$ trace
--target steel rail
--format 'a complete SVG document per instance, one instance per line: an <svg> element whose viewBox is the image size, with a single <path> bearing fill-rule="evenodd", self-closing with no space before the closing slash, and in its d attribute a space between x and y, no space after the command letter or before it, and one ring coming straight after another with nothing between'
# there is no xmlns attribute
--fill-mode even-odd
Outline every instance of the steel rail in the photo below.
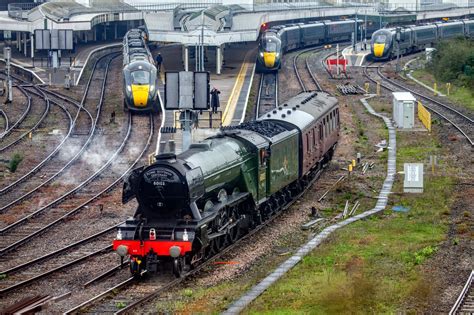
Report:
<svg viewBox="0 0 474 315"><path fill-rule="evenodd" d="M34 217L40 214L44 211L60 203L66 199L66 198L79 190L84 187L99 176L115 159L125 146L129 138L131 131L132 127L131 120L131 116L129 113L129 120L127 133L123 141L120 146L108 160L100 169L95 172L89 177L80 184L71 190L56 199L48 204L44 206L24 217L7 226L0 230L0 235L2 235L19 225L25 223L30 220ZM11 244L1 249L0 250L0 257L5 253L10 251L22 244L33 237L44 231L42 228ZM61 216L60 218L54 221L54 223L64 220L65 216ZM81 208L87 204L85 204L79 207ZM79 210L77 207L73 210ZM47 225L48 229L51 226Z"/></svg>
<svg viewBox="0 0 474 315"><path fill-rule="evenodd" d="M2 274L11 274L11 273L43 261L49 258L56 256L61 253L63 253L73 248L96 239L113 230L121 223L115 225L86 238L65 247L61 249L45 255L29 262L9 269L2 272ZM108 246L85 256L63 264L33 277L8 287L0 290L0 294L2 294L48 276L53 273L74 265L94 256L104 252L110 252L112 248L109 244ZM150 116L150 130L147 142L140 154L135 159L132 165L123 172L122 176L119 178L100 193L102 194L109 190L129 172L138 162L143 156L151 144L152 137L154 133L153 120L152 116ZM90 281L86 285L98 280L116 271L121 268L115 267ZM129 132L124 140L124 143L128 141L128 136L131 130L131 123L130 125ZM129 115L130 119L131 115Z"/></svg>
<svg viewBox="0 0 474 315"><path fill-rule="evenodd" d="M61 173L74 162L85 149L89 143L93 135L95 130L95 125L93 121L97 121L100 114L100 107L97 112L96 120L93 119L89 111L84 107L85 101L90 89L90 87L97 65L101 60L110 55L112 55L115 53L110 53L101 57L95 61L91 74L85 88L81 102L78 106L78 110L74 118L73 123L71 127L66 136L60 144L59 148L46 157L45 159L29 172L21 177L17 180L4 188L0 189L0 196L13 188L34 174L51 159L58 153L59 149L66 141L70 136L80 114L81 110L86 112L89 117L91 121L91 127L89 132L89 136L86 142L82 147L80 151L67 163L63 169L56 173L45 182L46 183L50 181L56 177ZM4 207L0 209L0 213L6 209Z"/></svg>
<svg viewBox="0 0 474 315"><path fill-rule="evenodd" d="M21 270L27 268L44 261L50 258L57 256L70 250L74 248L87 243L115 230L119 225L125 223L123 222L118 224L107 228L99 232L59 249L44 255L11 268L1 271L0 270L0 274L9 275Z"/></svg>
<svg viewBox="0 0 474 315"><path fill-rule="evenodd" d="M0 152L2 152L11 147L19 142L29 134L37 129L41 123L42 123L49 113L50 109L50 103L51 103L49 99L46 95L43 94L43 100L44 100L46 104L45 109L42 115L35 125L28 130L26 131L22 134L17 139L10 143L0 148ZM35 94L39 97L42 97L38 94L32 93L28 90L27 93Z"/></svg>
<svg viewBox="0 0 474 315"><path fill-rule="evenodd" d="M152 141L152 137L154 133L153 119L150 114L150 133L146 144L143 149L135 160L121 175L121 176L101 191L95 195L67 213L38 230L18 241L13 244L11 244L7 247L0 250L0 256L16 248L29 240L51 228L61 222L65 219L73 215L92 202L97 199L104 194L108 192L118 184L126 176L129 171L131 171L143 156L150 145Z"/></svg>
<svg viewBox="0 0 474 315"><path fill-rule="evenodd" d="M256 112L256 118L258 118L269 110L278 106L278 96L279 90L278 77L278 73L262 73L261 76L258 94L257 93ZM268 92L269 87L273 89L274 91L269 99L263 96L264 93ZM264 104L263 99L268 99L268 103ZM270 77L270 80L264 79ZM272 84L274 87L272 88Z"/></svg>
<svg viewBox="0 0 474 315"><path fill-rule="evenodd" d="M110 187L114 186L123 179L128 172L132 170L151 145L154 132L153 118L150 114L150 133L146 144L141 152L139 156L129 168L123 173L121 177L116 180ZM85 302L77 306L66 312L67 313L74 312L95 301L101 297L105 296L109 293L119 289L130 282L136 280L132 277L117 286L112 288Z"/></svg>
<svg viewBox="0 0 474 315"><path fill-rule="evenodd" d="M5 130L0 134L4 134L8 128L9 124L9 120L8 116L4 111L3 109L0 109L0 115L4 117L5 121Z"/></svg>
<svg viewBox="0 0 474 315"><path fill-rule="evenodd" d="M312 54L305 58L305 61L306 67L313 81L317 87L317 88L319 91L323 91L323 90L319 81L312 70L310 65L309 63L309 59ZM315 53L320 50L314 49L314 52L312 53Z"/></svg>
<svg viewBox="0 0 474 315"><path fill-rule="evenodd" d="M42 279L54 273L62 270L68 267L73 266L90 258L97 255L104 253L108 253L112 252L112 245L108 245L105 247L78 258L74 260L61 265L57 267L41 273L37 275L2 289L0 289L0 296L13 290L24 286L33 282L37 280Z"/></svg>
<svg viewBox="0 0 474 315"><path fill-rule="evenodd" d="M474 270L472 270L466 282L457 299L455 303L449 313L449 315L453 315L458 313L461 309L465 299L466 298L469 291L472 286L474 275Z"/></svg>
<svg viewBox="0 0 474 315"><path fill-rule="evenodd" d="M1 134L0 135L0 141L4 141L2 140L11 133L18 125L22 123L31 110L31 98L21 86L16 86L27 99L27 107L17 121L16 121L7 129Z"/></svg>
<svg viewBox="0 0 474 315"><path fill-rule="evenodd" d="M77 105L75 101L67 100L72 104L76 105L79 109L75 119L77 119L80 110L85 110L92 122L88 137L86 141L75 155L60 169L45 181L31 190L4 206L0 208L0 213L5 212L8 208L21 201L52 181L60 175L74 163L87 148L92 141L93 136L95 132L96 126L100 116L101 108L103 104L104 92L104 87L101 92L101 97L97 109L97 114L94 121L89 111L82 106L83 103ZM30 172L36 173L38 169L55 156L62 146L70 136L75 123L75 120L68 133L55 150L32 170ZM111 61L118 56L118 55L111 58L108 63L106 68L107 70ZM107 75L105 75L102 86L105 87ZM25 177L31 174L26 173L23 177ZM104 57L113 54L113 53L103 56ZM42 89L43 92L50 92ZM93 74L92 72L90 79L91 79ZM3 232L0 229L0 234ZM57 96L53 93L49 93L51 94ZM14 184L19 184L15 182Z"/></svg>
<svg viewBox="0 0 474 315"><path fill-rule="evenodd" d="M303 54L308 52L312 52L311 55L314 53L318 52L323 50L324 48L320 47L315 47L307 48L300 50L293 58L293 68L297 77L299 83L301 87L303 92L307 92L308 90L305 83L304 83L297 65L299 57ZM311 78L319 90L322 91L321 86L312 72L309 66L309 61L308 63L309 56L306 56L305 61L305 68L308 72Z"/></svg>

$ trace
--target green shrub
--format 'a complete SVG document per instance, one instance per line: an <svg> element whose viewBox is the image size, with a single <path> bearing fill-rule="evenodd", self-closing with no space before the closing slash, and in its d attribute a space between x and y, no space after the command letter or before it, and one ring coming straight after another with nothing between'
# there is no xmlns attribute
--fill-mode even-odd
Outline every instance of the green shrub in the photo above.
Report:
<svg viewBox="0 0 474 315"><path fill-rule="evenodd" d="M11 159L9 163L8 168L12 173L16 171L18 167L18 166L21 162L23 160L23 156L21 154L17 153L15 153Z"/></svg>
<svg viewBox="0 0 474 315"><path fill-rule="evenodd" d="M433 246L428 246L415 253L415 264L417 265L421 264L428 258L434 254L437 250L437 248Z"/></svg>
<svg viewBox="0 0 474 315"><path fill-rule="evenodd" d="M445 82L456 82L461 86L468 86L474 88L474 42L464 38L458 38L439 42L436 47L436 51L429 66L429 70L433 73L436 79Z"/></svg>

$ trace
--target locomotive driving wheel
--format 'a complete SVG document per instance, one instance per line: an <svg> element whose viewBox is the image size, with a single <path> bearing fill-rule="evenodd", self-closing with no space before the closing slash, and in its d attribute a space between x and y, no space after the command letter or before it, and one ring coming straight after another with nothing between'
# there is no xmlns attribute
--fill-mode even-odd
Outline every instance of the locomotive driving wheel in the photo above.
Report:
<svg viewBox="0 0 474 315"><path fill-rule="evenodd" d="M182 257L178 257L173 260L173 274L178 278L180 278L183 274L184 264L184 260Z"/></svg>
<svg viewBox="0 0 474 315"><path fill-rule="evenodd" d="M229 229L227 236L228 240L228 243L231 244L238 240L240 236L240 227L238 221L239 219L239 215L237 209L237 207L232 207L234 208L230 209L231 213L229 221L230 224L235 224L233 223L237 222L233 227Z"/></svg>

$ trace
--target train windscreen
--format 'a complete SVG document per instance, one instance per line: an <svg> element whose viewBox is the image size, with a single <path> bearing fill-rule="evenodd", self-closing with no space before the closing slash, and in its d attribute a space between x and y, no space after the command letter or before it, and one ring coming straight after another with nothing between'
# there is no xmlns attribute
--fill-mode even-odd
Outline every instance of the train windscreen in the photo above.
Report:
<svg viewBox="0 0 474 315"><path fill-rule="evenodd" d="M375 43L381 44L386 42L387 36L383 34L380 34L376 36L375 39Z"/></svg>
<svg viewBox="0 0 474 315"><path fill-rule="evenodd" d="M131 73L132 79L132 84L143 85L149 84L150 80L150 76L149 72L143 71L135 71Z"/></svg>

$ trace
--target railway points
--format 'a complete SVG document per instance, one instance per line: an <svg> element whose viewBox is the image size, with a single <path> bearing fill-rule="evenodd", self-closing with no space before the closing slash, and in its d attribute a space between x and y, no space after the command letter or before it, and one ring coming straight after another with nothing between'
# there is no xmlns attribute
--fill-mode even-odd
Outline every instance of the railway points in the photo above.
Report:
<svg viewBox="0 0 474 315"><path fill-rule="evenodd" d="M0 179L1 208L0 293L0 310L13 304L12 309L49 306L52 312L122 313L160 310L168 298L182 301L181 287L185 289L191 313L198 299L192 292L197 288L194 283L204 283L202 290L252 270L258 256L264 261L273 255L275 264L297 251L291 236L289 248L275 248L281 239L293 233L300 241L311 233L346 224L362 217L381 177L383 154L369 152L375 131L367 131L367 119L357 121L365 112L354 107L367 79L361 76L364 68L375 77L374 67L365 67L369 53L358 44L356 53L348 42L354 29L351 25L343 37L311 44L307 36L282 55L282 66L277 73L259 74L255 61L260 53L254 42L263 28L262 21L280 30L288 27L288 33L323 25L348 25L355 12L364 25L359 7L330 7L322 9L325 17L308 24L306 20L280 21L313 16L315 10L283 3L284 10L269 7L250 10L244 7L223 5L206 8L183 8L143 13L138 9L120 5L105 13L93 3L89 8L71 3L65 4L60 18L55 4L46 4L31 11L47 15L47 26L81 26L82 30L74 30L75 52L64 52L61 66L54 72L44 51L32 49L35 33L30 19L18 19L18 32L13 34L15 73L16 104L22 104L21 110L1 106L0 159L8 162L16 150L27 156L40 148L47 152L21 162L19 171L13 174L0 168L0 175L8 174L8 180ZM182 135L178 112L164 111L154 117L123 113L122 106L121 38L127 30L138 27L146 30L146 38L153 56L160 52L165 59L156 87L164 95L164 71L193 70L197 49L194 40L203 34L205 69L211 72L211 86L220 90L221 106L217 113L198 113L199 120L193 133L193 142L199 142L209 137L216 140L194 145L193 150L203 152L219 149L218 139L257 141L250 133L279 132L277 127L250 121L266 119L292 119L302 107L316 97L328 100L335 95L342 103L339 110L299 141L302 147L316 147L309 151L305 166L316 163L320 136L338 130L338 145L334 159L307 183L308 194L299 194L288 203L288 191L282 191L267 209L266 223L257 227L240 242L234 228L243 219L230 212L220 216L216 235L211 234L213 243L206 255L232 264L212 264L211 260L190 271L186 260L162 267L184 277L176 279L168 274L152 276L150 270L141 270L146 279L129 278L129 271L151 266L153 259L134 256L121 264L109 245L113 239L122 240L126 229L115 230L137 211L137 204L121 205L124 182L126 187L134 180L127 174L136 167L161 164L182 153ZM440 142L463 155L472 136L472 114L416 90L412 92L423 99L427 108L447 119L448 124L434 122L432 137L438 139L450 123L469 141ZM209 203L198 204L204 214L219 205L243 196L245 188L226 187L214 197L208 192ZM328 72L326 60L335 54L335 44L338 40L349 70L346 76L334 77ZM377 73L377 81L383 81L382 86L405 90L412 87L396 80L390 64ZM336 201L352 194L359 196L354 200L349 198L355 214L346 221L336 221L343 216ZM324 217L313 227L301 232L299 227L307 221L306 210L314 208L315 203ZM257 182L288 173L291 161L285 156L280 168L259 176ZM275 147L265 151L258 150L258 161L276 161L281 150ZM413 14L413 21L457 14L450 11ZM395 14L380 19L380 23L408 23L408 14ZM149 230L145 229L145 242L168 233L162 229ZM369 161L353 167L352 160L361 147ZM22 301L21 305L13 305L35 289L49 295ZM384 111L387 98L383 89L373 106ZM296 106L288 105L299 91L310 94ZM383 203L404 200L404 196L396 194L383 196ZM194 238L193 227L187 225L184 233L174 237ZM9 29L14 18L0 14L0 19ZM211 160L220 158L221 154L210 154L208 159L198 163L201 168ZM329 187L334 187L324 200L314 201ZM344 21L329 21L342 12L348 13ZM461 234L454 232L461 240L450 237L448 242L465 244ZM72 77L71 87L66 88L64 80L66 72ZM166 41L179 38L174 44L154 43L157 38ZM235 293L232 298L226 298L226 309L238 297ZM468 227L470 215L455 213L457 220L463 215ZM40 143L37 136L50 131L52 137L42 137ZM361 10L366 14L375 10L371 5ZM388 156L393 157L393 141L388 147ZM30 12L19 10L16 16L29 16ZM347 180L340 184L341 172L347 173ZM190 224L190 217L182 217L183 224ZM182 167L195 168L193 160ZM199 16L205 20L204 29L198 22ZM242 253L249 243L257 246ZM170 310L183 311L176 303ZM375 25L379 15L368 19ZM357 195L352 185L363 189ZM275 214L271 207L285 209ZM379 218L386 221L387 209ZM389 175L398 178L391 167ZM368 178L374 181L366 188ZM352 177L349 169L358 174ZM276 235L269 240L268 233Z"/></svg>

